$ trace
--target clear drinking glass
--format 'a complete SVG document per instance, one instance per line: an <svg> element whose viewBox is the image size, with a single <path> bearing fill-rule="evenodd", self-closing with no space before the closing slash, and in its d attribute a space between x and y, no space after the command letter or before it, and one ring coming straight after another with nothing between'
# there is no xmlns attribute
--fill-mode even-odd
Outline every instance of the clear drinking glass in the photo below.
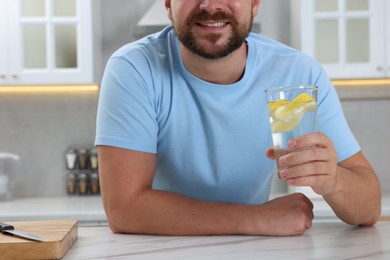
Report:
<svg viewBox="0 0 390 260"><path fill-rule="evenodd" d="M279 158L284 155L290 153L291 151L288 147L288 141L296 137L316 131L317 113L317 96L318 88L315 86L310 86L300 85L298 86L283 86L273 87L266 90L267 99L271 129L278 169L278 175L281 169L279 163Z"/></svg>

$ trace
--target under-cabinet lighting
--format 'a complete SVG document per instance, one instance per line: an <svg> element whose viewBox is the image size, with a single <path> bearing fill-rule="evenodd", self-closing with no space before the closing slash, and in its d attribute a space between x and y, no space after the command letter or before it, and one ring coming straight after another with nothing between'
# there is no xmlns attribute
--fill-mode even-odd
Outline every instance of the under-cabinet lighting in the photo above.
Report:
<svg viewBox="0 0 390 260"><path fill-rule="evenodd" d="M57 86L22 86L18 85L16 86L0 86L0 93L69 93L90 92L96 92L100 89L98 85L79 85Z"/></svg>
<svg viewBox="0 0 390 260"><path fill-rule="evenodd" d="M390 85L390 79L359 79L355 80L332 80L332 82L335 87L340 87L349 86L353 87L356 86L371 86L386 85Z"/></svg>
<svg viewBox="0 0 390 260"><path fill-rule="evenodd" d="M65 86L57 85L49 86L51 85L43 86L30 86L16 85L12 86L8 85L1 86L0 84L0 93L67 93L90 92L95 92L99 91L99 85L67 85ZM341 87L352 86L350 87L359 86L371 86L386 85L390 85L390 78L388 79L368 79L346 80L332 80L333 85L336 87Z"/></svg>

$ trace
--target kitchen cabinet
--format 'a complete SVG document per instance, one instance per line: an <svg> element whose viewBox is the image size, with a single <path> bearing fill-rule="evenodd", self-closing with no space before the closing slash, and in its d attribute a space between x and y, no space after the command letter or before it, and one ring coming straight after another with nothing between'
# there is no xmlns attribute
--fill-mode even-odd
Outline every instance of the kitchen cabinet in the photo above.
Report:
<svg viewBox="0 0 390 260"><path fill-rule="evenodd" d="M80 83L90 83L94 82L98 55L94 55L99 45L93 39L97 31L93 21L98 1L86 0L0 0L0 85L25 84L57 84Z"/></svg>
<svg viewBox="0 0 390 260"><path fill-rule="evenodd" d="M377 78L390 77L390 17L385 14L390 14L390 2L387 0L291 0L291 18L292 46L317 59L323 66L330 77L334 79L353 78Z"/></svg>

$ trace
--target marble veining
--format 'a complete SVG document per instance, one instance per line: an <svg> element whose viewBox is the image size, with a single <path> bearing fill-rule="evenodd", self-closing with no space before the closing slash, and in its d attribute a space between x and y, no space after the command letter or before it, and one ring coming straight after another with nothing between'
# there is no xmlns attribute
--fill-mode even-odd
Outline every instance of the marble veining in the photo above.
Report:
<svg viewBox="0 0 390 260"><path fill-rule="evenodd" d="M375 227L361 227L351 226L341 222L325 223L315 223L304 235L287 237L245 236L190 236L186 237L113 234L107 227L80 227L78 240L63 259L203 259L333 259L390 259L390 222L381 221Z"/></svg>

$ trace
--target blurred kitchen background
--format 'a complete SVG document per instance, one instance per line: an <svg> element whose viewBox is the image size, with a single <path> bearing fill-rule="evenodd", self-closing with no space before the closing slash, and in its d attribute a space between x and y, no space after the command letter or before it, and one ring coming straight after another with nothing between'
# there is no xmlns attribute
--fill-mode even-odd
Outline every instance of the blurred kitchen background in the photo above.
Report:
<svg viewBox="0 0 390 260"><path fill-rule="evenodd" d="M23 170L13 190L13 198L66 196L65 175L67 171L65 163L65 153L69 147L93 147L95 132L95 121L98 98L98 91L93 89L84 91L44 92L34 92L22 91L0 92L0 151L18 154L22 160ZM94 49L90 56L93 60L94 69L91 84L82 81L81 87L91 85L99 84L104 66L109 56L122 45L163 27L166 20L163 1L147 0L93 0L93 29L86 29L83 33L93 33L92 37ZM384 191L390 191L390 177L388 167L390 140L389 136L390 122L389 112L390 108L390 87L380 83L355 87L341 86L337 88L341 98L344 111L351 128L362 147L364 152L375 168L380 178ZM255 21L254 30L289 45L298 45L295 38L299 35L293 11L296 1L276 0L262 0L260 12ZM287 187L276 179L274 183L274 191L283 192ZM19 85L17 81L9 83L3 81L0 87ZM0 11L0 19L5 18L3 6ZM39 80L33 79L34 85L39 86ZM159 8L162 14L154 15ZM326 0L326 2L333 3L338 1ZM387 70L386 66L382 66L381 70ZM57 84L66 86L66 82ZM390 65L389 57L386 65ZM5 0L9 3L15 0ZM361 78L360 74L354 78ZM2 32L0 26L0 37Z"/></svg>

